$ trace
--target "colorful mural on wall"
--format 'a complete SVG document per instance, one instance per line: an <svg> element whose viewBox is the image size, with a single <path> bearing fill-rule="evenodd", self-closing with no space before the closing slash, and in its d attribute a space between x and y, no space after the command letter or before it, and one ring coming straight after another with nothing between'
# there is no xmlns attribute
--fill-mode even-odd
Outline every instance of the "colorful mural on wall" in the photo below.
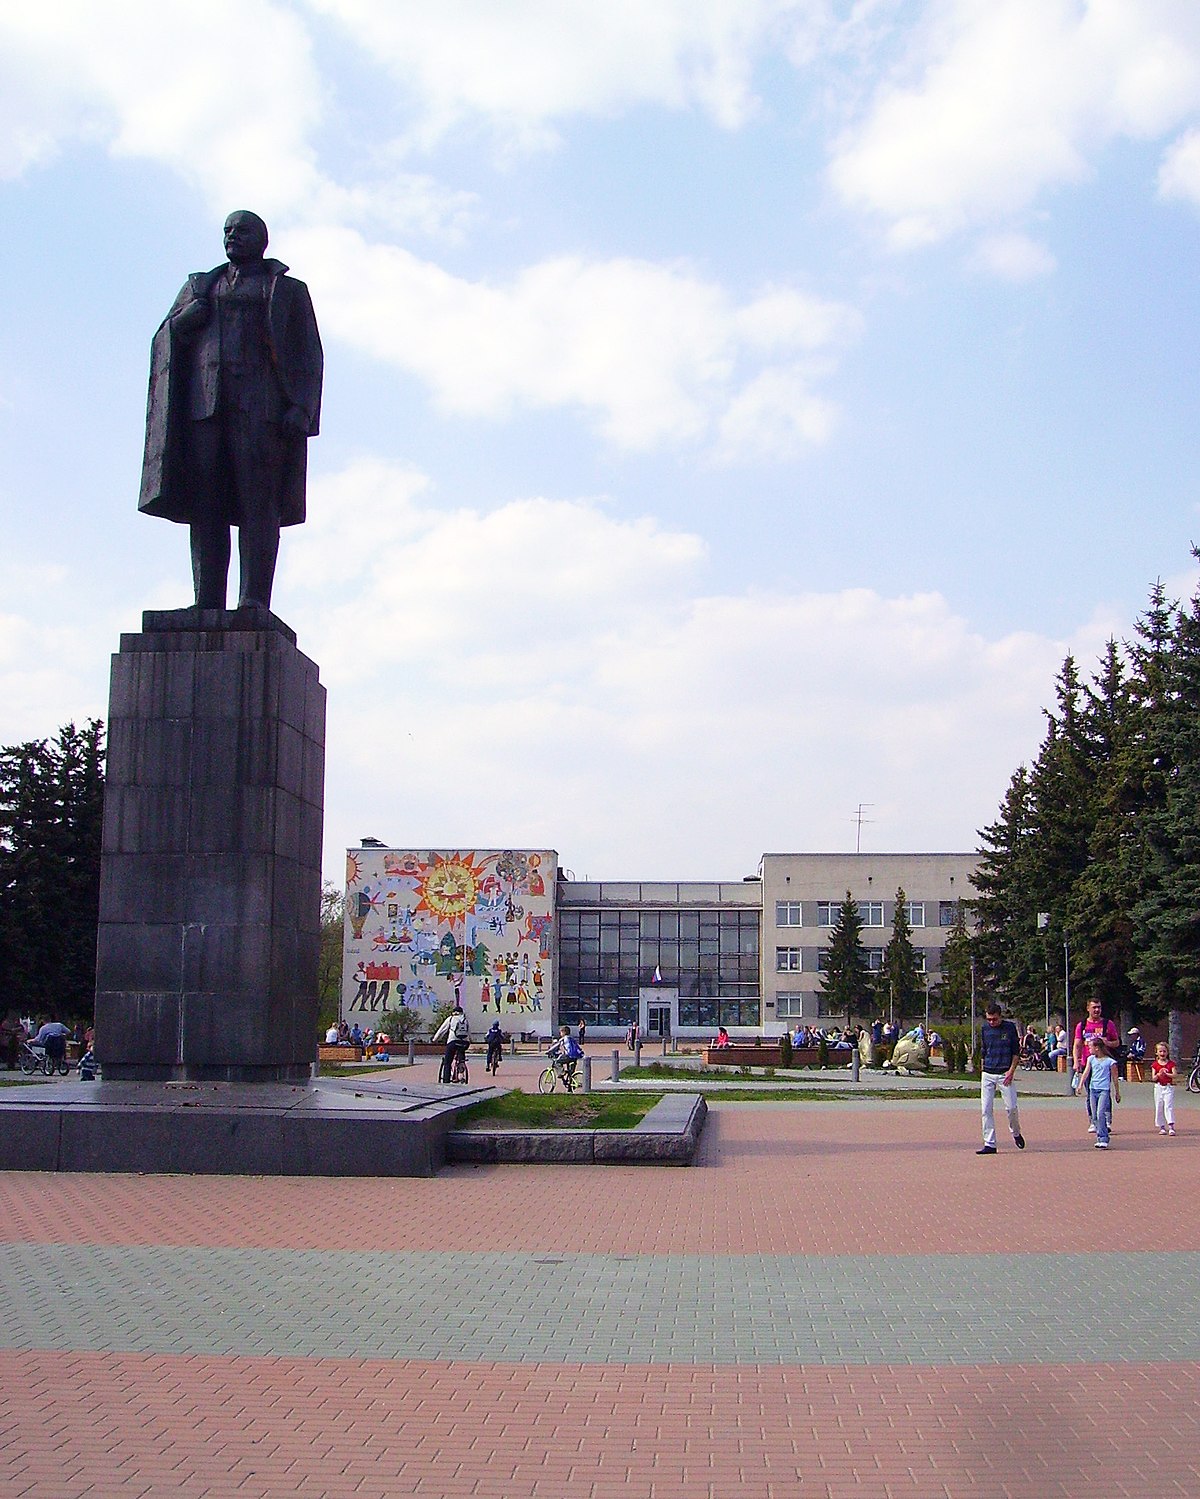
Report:
<svg viewBox="0 0 1200 1499"><path fill-rule="evenodd" d="M553 924L558 855L553 850L427 851L368 848L348 850L342 1005L342 1015L350 1024L375 1025L371 1017L404 1004L418 1010L460 1000L477 1037L497 1015L505 1029L550 1035L553 1015Z"/></svg>

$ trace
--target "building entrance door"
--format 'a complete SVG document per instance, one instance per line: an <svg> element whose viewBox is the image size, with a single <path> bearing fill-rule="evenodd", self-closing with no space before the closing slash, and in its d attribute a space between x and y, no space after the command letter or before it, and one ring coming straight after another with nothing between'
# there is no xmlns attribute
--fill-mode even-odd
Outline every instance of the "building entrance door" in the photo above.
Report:
<svg viewBox="0 0 1200 1499"><path fill-rule="evenodd" d="M671 1038L675 1033L678 1017L678 990L667 990L657 987L641 990L641 1028L643 1035L658 1040Z"/></svg>

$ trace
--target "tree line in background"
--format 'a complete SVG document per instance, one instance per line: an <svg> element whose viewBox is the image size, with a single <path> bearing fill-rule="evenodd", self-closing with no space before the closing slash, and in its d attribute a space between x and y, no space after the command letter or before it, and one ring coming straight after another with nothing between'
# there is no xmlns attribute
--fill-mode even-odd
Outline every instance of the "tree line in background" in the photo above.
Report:
<svg viewBox="0 0 1200 1499"><path fill-rule="evenodd" d="M1047 994L1052 1008L1062 1011L1068 974L1074 1012L1085 998L1100 998L1106 1014L1128 1024L1200 1009L1200 593L1186 606L1171 600L1157 584L1129 642L1110 641L1092 681L1082 682L1074 659L1068 655L1058 676L1044 738L1033 763L1014 772L995 821L981 832L982 858L975 880L977 932L973 940L978 979L1017 1012L1040 1013Z"/></svg>
<svg viewBox="0 0 1200 1499"><path fill-rule="evenodd" d="M823 958L822 989L833 1013L862 1018L874 1011L894 1016L897 1020L924 1013L926 992L924 979L913 945L906 893L902 887L896 891L891 935L883 951L880 972L872 972L861 936L862 926L858 904L848 891L842 903ZM971 942L964 903L960 901L943 950L940 981L929 989L942 1016L947 1019L965 1019L969 1009L971 986Z"/></svg>
<svg viewBox="0 0 1200 1499"><path fill-rule="evenodd" d="M27 1016L90 1021L93 1016L104 786L104 730L100 721L91 720L81 729L69 723L53 738L0 748L0 1006Z"/></svg>

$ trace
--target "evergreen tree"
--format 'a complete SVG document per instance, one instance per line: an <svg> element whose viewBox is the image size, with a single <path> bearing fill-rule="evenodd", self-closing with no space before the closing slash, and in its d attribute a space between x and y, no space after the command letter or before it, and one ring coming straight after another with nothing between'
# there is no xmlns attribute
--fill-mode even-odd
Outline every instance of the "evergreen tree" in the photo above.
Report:
<svg viewBox="0 0 1200 1499"><path fill-rule="evenodd" d="M55 738L0 748L0 970L5 976L5 1003L25 1013L38 1014L50 1010L58 1017L89 1019L93 1015L103 809L103 728L97 720L80 730L70 723Z"/></svg>
<svg viewBox="0 0 1200 1499"><path fill-rule="evenodd" d="M1034 835L1033 794L1028 769L1021 765L1012 777L996 822L980 831L981 857L973 881L978 894L975 903L978 929L975 941L980 981L993 992L1003 997L1011 1009L1029 1008L1044 989L1045 948L1037 933L1038 893L1034 886L1032 844Z"/></svg>
<svg viewBox="0 0 1200 1499"><path fill-rule="evenodd" d="M871 997L871 982L866 953L861 940L862 925L857 903L848 891L841 905L826 953L826 964L821 981L823 991L828 998L832 1012L845 1015L848 1025L854 1016L866 1013Z"/></svg>
<svg viewBox="0 0 1200 1499"><path fill-rule="evenodd" d="M969 1016L971 993L971 973L973 946L967 924L965 903L961 899L956 902L955 917L942 951L939 1008L944 1019L964 1023Z"/></svg>
<svg viewBox="0 0 1200 1499"><path fill-rule="evenodd" d="M884 950L883 963L883 983L897 1019L914 1014L919 1009L923 1009L923 989L911 938L911 927L908 916L906 895L902 887L896 893L891 936ZM918 1006L918 995L922 1000L922 1004Z"/></svg>
<svg viewBox="0 0 1200 1499"><path fill-rule="evenodd" d="M1161 802L1143 814L1140 853L1140 892L1133 914L1135 949L1133 976L1145 1002L1161 1009L1200 1010L1200 594L1187 610L1176 614L1162 682L1163 695L1148 725L1151 790L1161 788Z"/></svg>
<svg viewBox="0 0 1200 1499"><path fill-rule="evenodd" d="M1099 998L1109 1016L1131 1012L1137 995L1129 972L1133 961L1133 887L1122 851L1132 832L1131 821L1138 813L1130 785L1131 754L1138 714L1118 645L1110 639L1095 684L1086 690L1085 722L1093 773L1091 826L1087 841L1087 856L1068 896L1065 923L1073 976L1087 996Z"/></svg>

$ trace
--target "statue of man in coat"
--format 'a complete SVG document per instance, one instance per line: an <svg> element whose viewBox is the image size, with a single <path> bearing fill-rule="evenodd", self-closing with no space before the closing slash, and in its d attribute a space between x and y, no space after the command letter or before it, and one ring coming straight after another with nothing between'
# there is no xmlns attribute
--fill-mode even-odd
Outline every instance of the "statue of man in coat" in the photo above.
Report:
<svg viewBox="0 0 1200 1499"><path fill-rule="evenodd" d="M244 210L231 213L224 224L225 265L190 275L153 340L145 449L139 510L189 526L196 606L205 609L225 609L232 526L238 529L240 577L239 606L269 608L281 526L304 522L307 440L318 433L323 364L320 338L306 285L287 274L288 266L266 257L267 227L258 215Z"/></svg>

